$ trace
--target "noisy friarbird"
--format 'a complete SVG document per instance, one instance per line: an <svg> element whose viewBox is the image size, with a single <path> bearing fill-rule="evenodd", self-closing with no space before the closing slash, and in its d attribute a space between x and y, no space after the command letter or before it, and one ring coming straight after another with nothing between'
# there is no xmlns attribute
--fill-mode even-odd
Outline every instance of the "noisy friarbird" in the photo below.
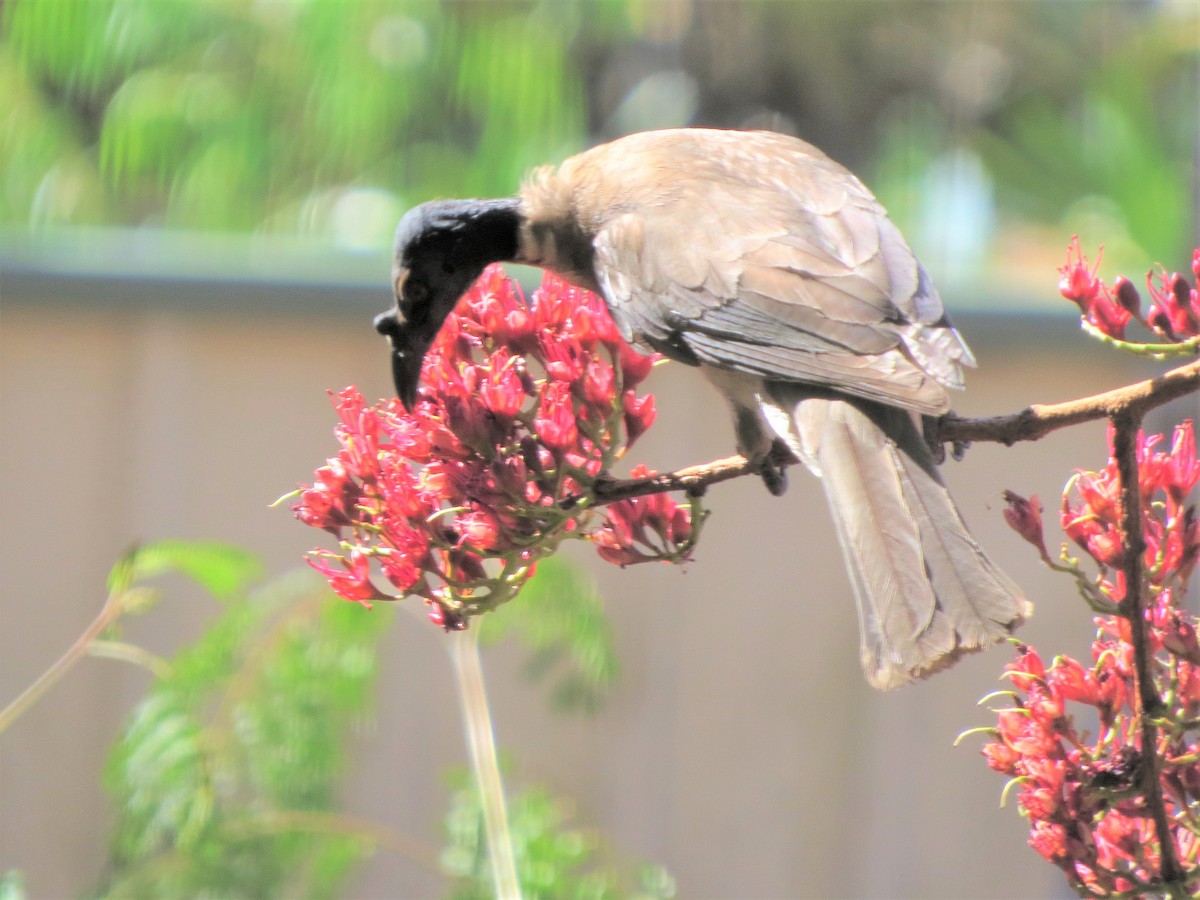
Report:
<svg viewBox="0 0 1200 900"><path fill-rule="evenodd" d="M509 261L543 267L603 296L621 334L635 346L699 368L732 406L739 452L763 464L778 441L821 478L853 584L861 627L861 659L869 683L885 690L943 669L962 654L1001 640L1031 612L1021 590L992 563L969 533L940 478L918 421L949 410L948 389L963 387L963 367L975 365L969 349L948 320L934 284L876 198L853 174L802 140L776 133L680 129L630 135L534 172L514 199L430 201L407 212L397 229L393 281L397 306L376 318L376 327L391 340L397 394L409 409L415 400L423 357L451 309L488 263ZM775 493L783 491L782 472L767 463L763 476Z"/></svg>

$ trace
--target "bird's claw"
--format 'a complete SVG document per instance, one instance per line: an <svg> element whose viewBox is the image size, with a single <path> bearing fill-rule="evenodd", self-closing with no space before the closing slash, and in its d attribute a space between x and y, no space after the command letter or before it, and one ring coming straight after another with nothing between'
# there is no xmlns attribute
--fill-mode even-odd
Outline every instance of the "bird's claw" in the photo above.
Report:
<svg viewBox="0 0 1200 900"><path fill-rule="evenodd" d="M769 492L774 496L778 497L785 494L788 487L786 471L783 467L773 463L768 460L761 465L760 474L764 484Z"/></svg>
<svg viewBox="0 0 1200 900"><path fill-rule="evenodd" d="M788 485L786 469L789 464L795 461L795 457L784 442L776 438L772 443L767 453L758 465L758 471L767 489L772 495L777 497L782 496L786 493Z"/></svg>
<svg viewBox="0 0 1200 900"><path fill-rule="evenodd" d="M921 416L923 437L935 463L940 466L945 462L946 456L945 442L940 438L940 424L943 417ZM949 442L951 446L951 455L955 461L961 461L970 445L969 441L955 439Z"/></svg>

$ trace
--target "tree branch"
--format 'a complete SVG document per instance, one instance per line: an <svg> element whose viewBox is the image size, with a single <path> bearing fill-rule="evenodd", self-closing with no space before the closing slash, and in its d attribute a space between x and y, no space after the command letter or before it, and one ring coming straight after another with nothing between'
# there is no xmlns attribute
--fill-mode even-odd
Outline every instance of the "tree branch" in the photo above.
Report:
<svg viewBox="0 0 1200 900"><path fill-rule="evenodd" d="M943 417L938 424L938 437L944 441L975 441L1003 443L1010 446L1019 441L1036 440L1057 429L1086 422L1132 413L1140 418L1149 410L1200 389L1200 359L1169 371L1157 377L1082 399L1049 405L1034 405L1012 415L970 419L949 415Z"/></svg>
<svg viewBox="0 0 1200 900"><path fill-rule="evenodd" d="M1011 415L980 418L964 418L949 414L938 420L936 434L942 442L998 442L1009 446L1020 441L1036 440L1060 428L1123 415L1135 415L1139 420L1149 410L1200 389L1200 359L1174 369L1154 378L1081 399L1054 404L1034 405ZM680 490L700 495L712 484L759 472L760 467L740 455L644 478L600 480L594 486L595 503L603 504L644 495ZM790 454L772 454L770 462L785 467L797 462Z"/></svg>

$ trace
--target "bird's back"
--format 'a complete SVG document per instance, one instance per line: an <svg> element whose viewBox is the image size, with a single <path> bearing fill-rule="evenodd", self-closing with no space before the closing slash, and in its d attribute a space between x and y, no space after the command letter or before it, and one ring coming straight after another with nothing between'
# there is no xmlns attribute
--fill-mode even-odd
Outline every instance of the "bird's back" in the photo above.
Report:
<svg viewBox="0 0 1200 900"><path fill-rule="evenodd" d="M574 156L557 169L538 170L522 190L532 229L553 235L561 268L577 270L581 283L601 288L626 336L680 358L782 380L819 383L922 412L941 412L948 408L947 387L962 387L961 366L973 364L968 349L947 322L937 291L878 201L854 175L803 140L775 133L676 129L632 135Z"/></svg>

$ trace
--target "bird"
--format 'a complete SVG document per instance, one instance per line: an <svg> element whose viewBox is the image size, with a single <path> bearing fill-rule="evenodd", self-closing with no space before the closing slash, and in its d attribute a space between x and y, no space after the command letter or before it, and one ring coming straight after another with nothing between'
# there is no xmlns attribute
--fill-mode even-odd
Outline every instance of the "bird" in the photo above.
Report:
<svg viewBox="0 0 1200 900"><path fill-rule="evenodd" d="M963 368L976 365L968 345L950 323L934 283L876 197L847 169L801 138L773 132L680 128L630 134L532 172L512 198L428 201L406 212L397 226L392 277L395 305L375 318L376 329L390 341L396 393L410 411L414 405L423 359L449 312L487 265L504 261L541 267L602 296L620 333L632 346L697 368L729 402L738 451L759 468L770 492L781 494L787 485L776 453L783 449L821 479L857 603L862 670L872 687L890 689L941 671L963 655L1005 639L1033 610L1019 587L992 562L969 531L943 482L922 425L950 410L950 390L963 388Z"/></svg>

